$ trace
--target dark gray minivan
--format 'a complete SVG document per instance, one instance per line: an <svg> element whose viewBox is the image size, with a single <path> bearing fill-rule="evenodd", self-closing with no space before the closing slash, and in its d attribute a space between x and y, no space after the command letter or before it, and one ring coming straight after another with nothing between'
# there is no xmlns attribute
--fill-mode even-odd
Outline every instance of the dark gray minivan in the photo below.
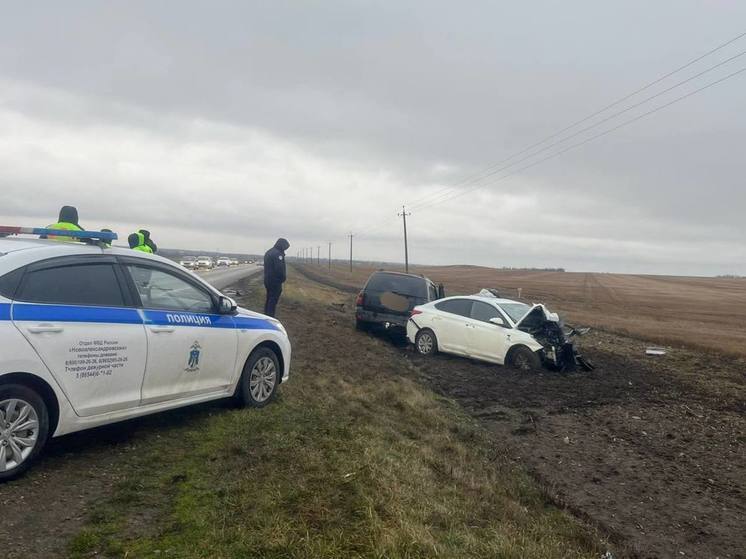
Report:
<svg viewBox="0 0 746 559"><path fill-rule="evenodd" d="M356 327L361 330L367 330L374 326L380 326L387 329L396 328L406 329L406 325L412 310L416 306L445 297L444 288L423 276L397 272L377 271L372 274L358 295L356 301Z"/></svg>

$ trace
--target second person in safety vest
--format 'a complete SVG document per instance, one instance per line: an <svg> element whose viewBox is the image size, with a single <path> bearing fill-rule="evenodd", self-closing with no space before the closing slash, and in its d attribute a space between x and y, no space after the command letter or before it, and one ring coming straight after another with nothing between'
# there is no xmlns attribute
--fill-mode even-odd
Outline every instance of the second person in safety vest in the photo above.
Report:
<svg viewBox="0 0 746 559"><path fill-rule="evenodd" d="M129 235L128 240L129 247L134 250L136 250L151 254L153 253L152 249L146 244L145 237L141 232L137 232Z"/></svg>

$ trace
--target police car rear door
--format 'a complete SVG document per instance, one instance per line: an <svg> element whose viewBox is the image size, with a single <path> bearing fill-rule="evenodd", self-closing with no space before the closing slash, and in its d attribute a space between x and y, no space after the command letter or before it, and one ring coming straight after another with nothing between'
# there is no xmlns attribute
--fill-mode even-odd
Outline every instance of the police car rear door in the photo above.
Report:
<svg viewBox="0 0 746 559"><path fill-rule="evenodd" d="M215 297L203 286L188 274L168 265L146 262L142 259L126 258L123 262L136 292L141 301L143 318L148 339L148 358L142 392L142 405L226 391L235 379L238 338L233 317L217 314Z"/></svg>
<svg viewBox="0 0 746 559"><path fill-rule="evenodd" d="M15 295L11 311L14 324L33 347L62 388L78 416L88 416L138 407L145 368L147 341L141 317L128 290L124 275L114 257L102 255L82 255L53 258L27 266Z"/></svg>

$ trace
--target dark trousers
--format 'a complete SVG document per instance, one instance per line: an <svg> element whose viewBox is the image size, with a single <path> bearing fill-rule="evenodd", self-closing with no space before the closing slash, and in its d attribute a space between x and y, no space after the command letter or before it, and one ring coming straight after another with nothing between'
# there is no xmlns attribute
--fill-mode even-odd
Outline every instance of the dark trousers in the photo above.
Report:
<svg viewBox="0 0 746 559"><path fill-rule="evenodd" d="M276 307L282 292L282 284L277 285L265 285L266 293L266 298L264 310L264 314L268 316L275 317L276 313Z"/></svg>

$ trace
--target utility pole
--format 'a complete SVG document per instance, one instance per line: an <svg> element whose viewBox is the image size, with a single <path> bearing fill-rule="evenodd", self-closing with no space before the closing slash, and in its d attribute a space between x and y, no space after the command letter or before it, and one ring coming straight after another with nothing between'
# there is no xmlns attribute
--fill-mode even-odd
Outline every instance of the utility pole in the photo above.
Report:
<svg viewBox="0 0 746 559"><path fill-rule="evenodd" d="M317 249L317 266L320 266L320 250L321 246L318 246Z"/></svg>
<svg viewBox="0 0 746 559"><path fill-rule="evenodd" d="M349 261L350 268L350 272L352 272L353 261L352 244L352 240L354 236L351 232L349 235L350 243L350 263Z"/></svg>
<svg viewBox="0 0 746 559"><path fill-rule="evenodd" d="M404 241L405 253L405 272L409 273L408 272L408 249L407 230L407 226L406 217L412 214L411 213L407 213L403 204L402 208L402 212L397 216L402 216L403 220Z"/></svg>
<svg viewBox="0 0 746 559"><path fill-rule="evenodd" d="M328 242L328 266L330 273L331 271L331 266L332 268L331 261L331 249L332 243L330 242Z"/></svg>

